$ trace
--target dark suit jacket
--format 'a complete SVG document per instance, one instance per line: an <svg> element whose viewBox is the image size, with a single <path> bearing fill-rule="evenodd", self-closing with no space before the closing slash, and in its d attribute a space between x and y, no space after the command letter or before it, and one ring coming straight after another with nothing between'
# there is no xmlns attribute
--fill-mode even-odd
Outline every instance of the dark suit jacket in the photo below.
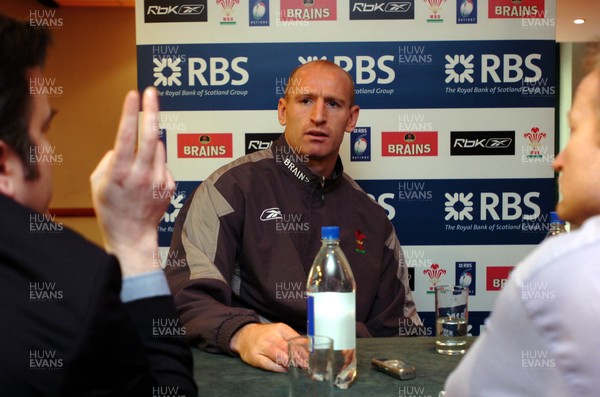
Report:
<svg viewBox="0 0 600 397"><path fill-rule="evenodd" d="M192 397L197 393L192 374L192 357L177 324L177 315L170 295L143 299L124 304L120 301L121 275L117 259L63 226L48 221L48 217L35 213L0 194L0 394L8 396L131 396L158 397L170 395Z"/></svg>

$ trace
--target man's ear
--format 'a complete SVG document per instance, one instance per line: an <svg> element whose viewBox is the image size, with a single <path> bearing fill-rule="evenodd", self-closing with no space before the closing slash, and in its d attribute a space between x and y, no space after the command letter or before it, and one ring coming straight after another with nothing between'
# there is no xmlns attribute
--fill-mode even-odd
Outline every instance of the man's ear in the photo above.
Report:
<svg viewBox="0 0 600 397"><path fill-rule="evenodd" d="M345 127L345 132L349 133L353 131L355 129L358 119L360 109L358 105L353 105L350 110L350 114L347 123Z"/></svg>
<svg viewBox="0 0 600 397"><path fill-rule="evenodd" d="M14 191L15 187L13 182L14 174L13 170L14 164L16 157L11 149L4 141L0 140L0 194L10 197L14 197Z"/></svg>
<svg viewBox="0 0 600 397"><path fill-rule="evenodd" d="M286 124L286 114L287 102L285 98L280 98L278 104L278 118L280 125L285 126Z"/></svg>

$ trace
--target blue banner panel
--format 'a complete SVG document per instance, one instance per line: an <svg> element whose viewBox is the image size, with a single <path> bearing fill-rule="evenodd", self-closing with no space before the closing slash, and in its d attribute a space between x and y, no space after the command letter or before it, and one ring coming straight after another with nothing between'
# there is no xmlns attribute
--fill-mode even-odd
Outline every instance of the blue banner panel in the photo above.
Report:
<svg viewBox="0 0 600 397"><path fill-rule="evenodd" d="M314 43L201 44L138 45L138 88L155 85L161 95L161 110L273 110L282 95L291 70L308 61L325 58L338 64L349 72L355 80L356 102L365 109L542 107L555 107L555 41L502 40L498 41L388 42Z"/></svg>
<svg viewBox="0 0 600 397"><path fill-rule="evenodd" d="M158 227L158 231L159 247L168 247L170 246L172 234L174 230L175 221L181 209L186 201L200 184L200 182L192 181L177 181L175 191L170 203L169 207L162 217Z"/></svg>
<svg viewBox="0 0 600 397"><path fill-rule="evenodd" d="M402 245L505 245L538 244L544 237L548 230L549 217L548 213L554 209L554 178L545 179L468 179L446 180L363 180L357 181L361 187L377 201L387 211Z"/></svg>

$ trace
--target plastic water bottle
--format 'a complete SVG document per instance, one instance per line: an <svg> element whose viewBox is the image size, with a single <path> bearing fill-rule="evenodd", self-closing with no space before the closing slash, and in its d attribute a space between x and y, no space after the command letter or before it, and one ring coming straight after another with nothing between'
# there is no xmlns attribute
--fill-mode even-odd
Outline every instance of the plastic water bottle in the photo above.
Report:
<svg viewBox="0 0 600 397"><path fill-rule="evenodd" d="M554 212L550 212L550 225L549 230L546 236L546 238L554 236L565 233L567 233L567 231L565 227L565 221L559 218L559 217L556 212L552 211Z"/></svg>
<svg viewBox="0 0 600 397"><path fill-rule="evenodd" d="M351 269L346 258L339 245L339 227L335 226L322 227L322 245L314 261L308 277L307 285L308 301L308 334L328 336L334 340L334 356L333 371L335 378L334 384L341 389L346 389L351 385L357 375L356 352L356 303L355 299L356 285Z"/></svg>

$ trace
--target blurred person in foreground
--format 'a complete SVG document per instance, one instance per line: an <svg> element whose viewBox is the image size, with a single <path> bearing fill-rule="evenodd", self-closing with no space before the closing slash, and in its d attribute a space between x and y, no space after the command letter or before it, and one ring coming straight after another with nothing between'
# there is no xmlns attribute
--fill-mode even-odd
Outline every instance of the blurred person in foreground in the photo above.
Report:
<svg viewBox="0 0 600 397"><path fill-rule="evenodd" d="M158 100L153 88L144 92L141 140L136 154L135 150L140 95L132 91L126 95L114 150L106 154L92 175L93 200L108 254L72 231L57 225L46 215L52 192L51 162L43 159L43 153L51 153L47 136L54 113L42 88L42 70L50 38L48 32L0 15L0 211L2 222L0 234L0 390L3 396L128 396L155 397L161 389L176 390L178 396L196 396L191 354L183 338L158 337L154 335L156 322L177 321L177 316L164 274L153 262L158 248L156 226L170 199L155 199L153 186L167 186L167 195L172 192L173 181L164 164L164 147L159 143L157 130ZM37 90L29 90L33 80Z"/></svg>
<svg viewBox="0 0 600 397"><path fill-rule="evenodd" d="M192 343L207 351L238 355L246 363L271 371L283 372L287 361L287 340L307 330L306 280L313 261L321 245L321 226L338 225L341 233L340 245L347 257L356 281L356 333L357 337L398 336L400 327L416 329L421 324L408 283L408 273L402 250L394 229L383 208L368 196L344 170L338 153L345 134L354 130L360 109L354 102L354 86L351 76L335 63L320 60L307 63L292 71L283 97L278 101L278 120L285 130L270 148L244 156L217 170L205 180L186 202L177 218L169 255L173 260L165 268L180 316Z"/></svg>
<svg viewBox="0 0 600 397"><path fill-rule="evenodd" d="M600 119L600 47L597 43L589 48L586 64L587 74L578 86L569 117L571 136L567 145L554 161L553 167L559 174L559 187L562 197L557 206L559 216L579 228L571 233L547 239L515 268L497 300L491 315L486 321L485 332L478 338L446 382L445 397L499 397L503 396L554 397L596 397L600 395L600 369L597 364L600 353L600 341L597 328L600 317L600 307L597 303L600 292Z"/></svg>

